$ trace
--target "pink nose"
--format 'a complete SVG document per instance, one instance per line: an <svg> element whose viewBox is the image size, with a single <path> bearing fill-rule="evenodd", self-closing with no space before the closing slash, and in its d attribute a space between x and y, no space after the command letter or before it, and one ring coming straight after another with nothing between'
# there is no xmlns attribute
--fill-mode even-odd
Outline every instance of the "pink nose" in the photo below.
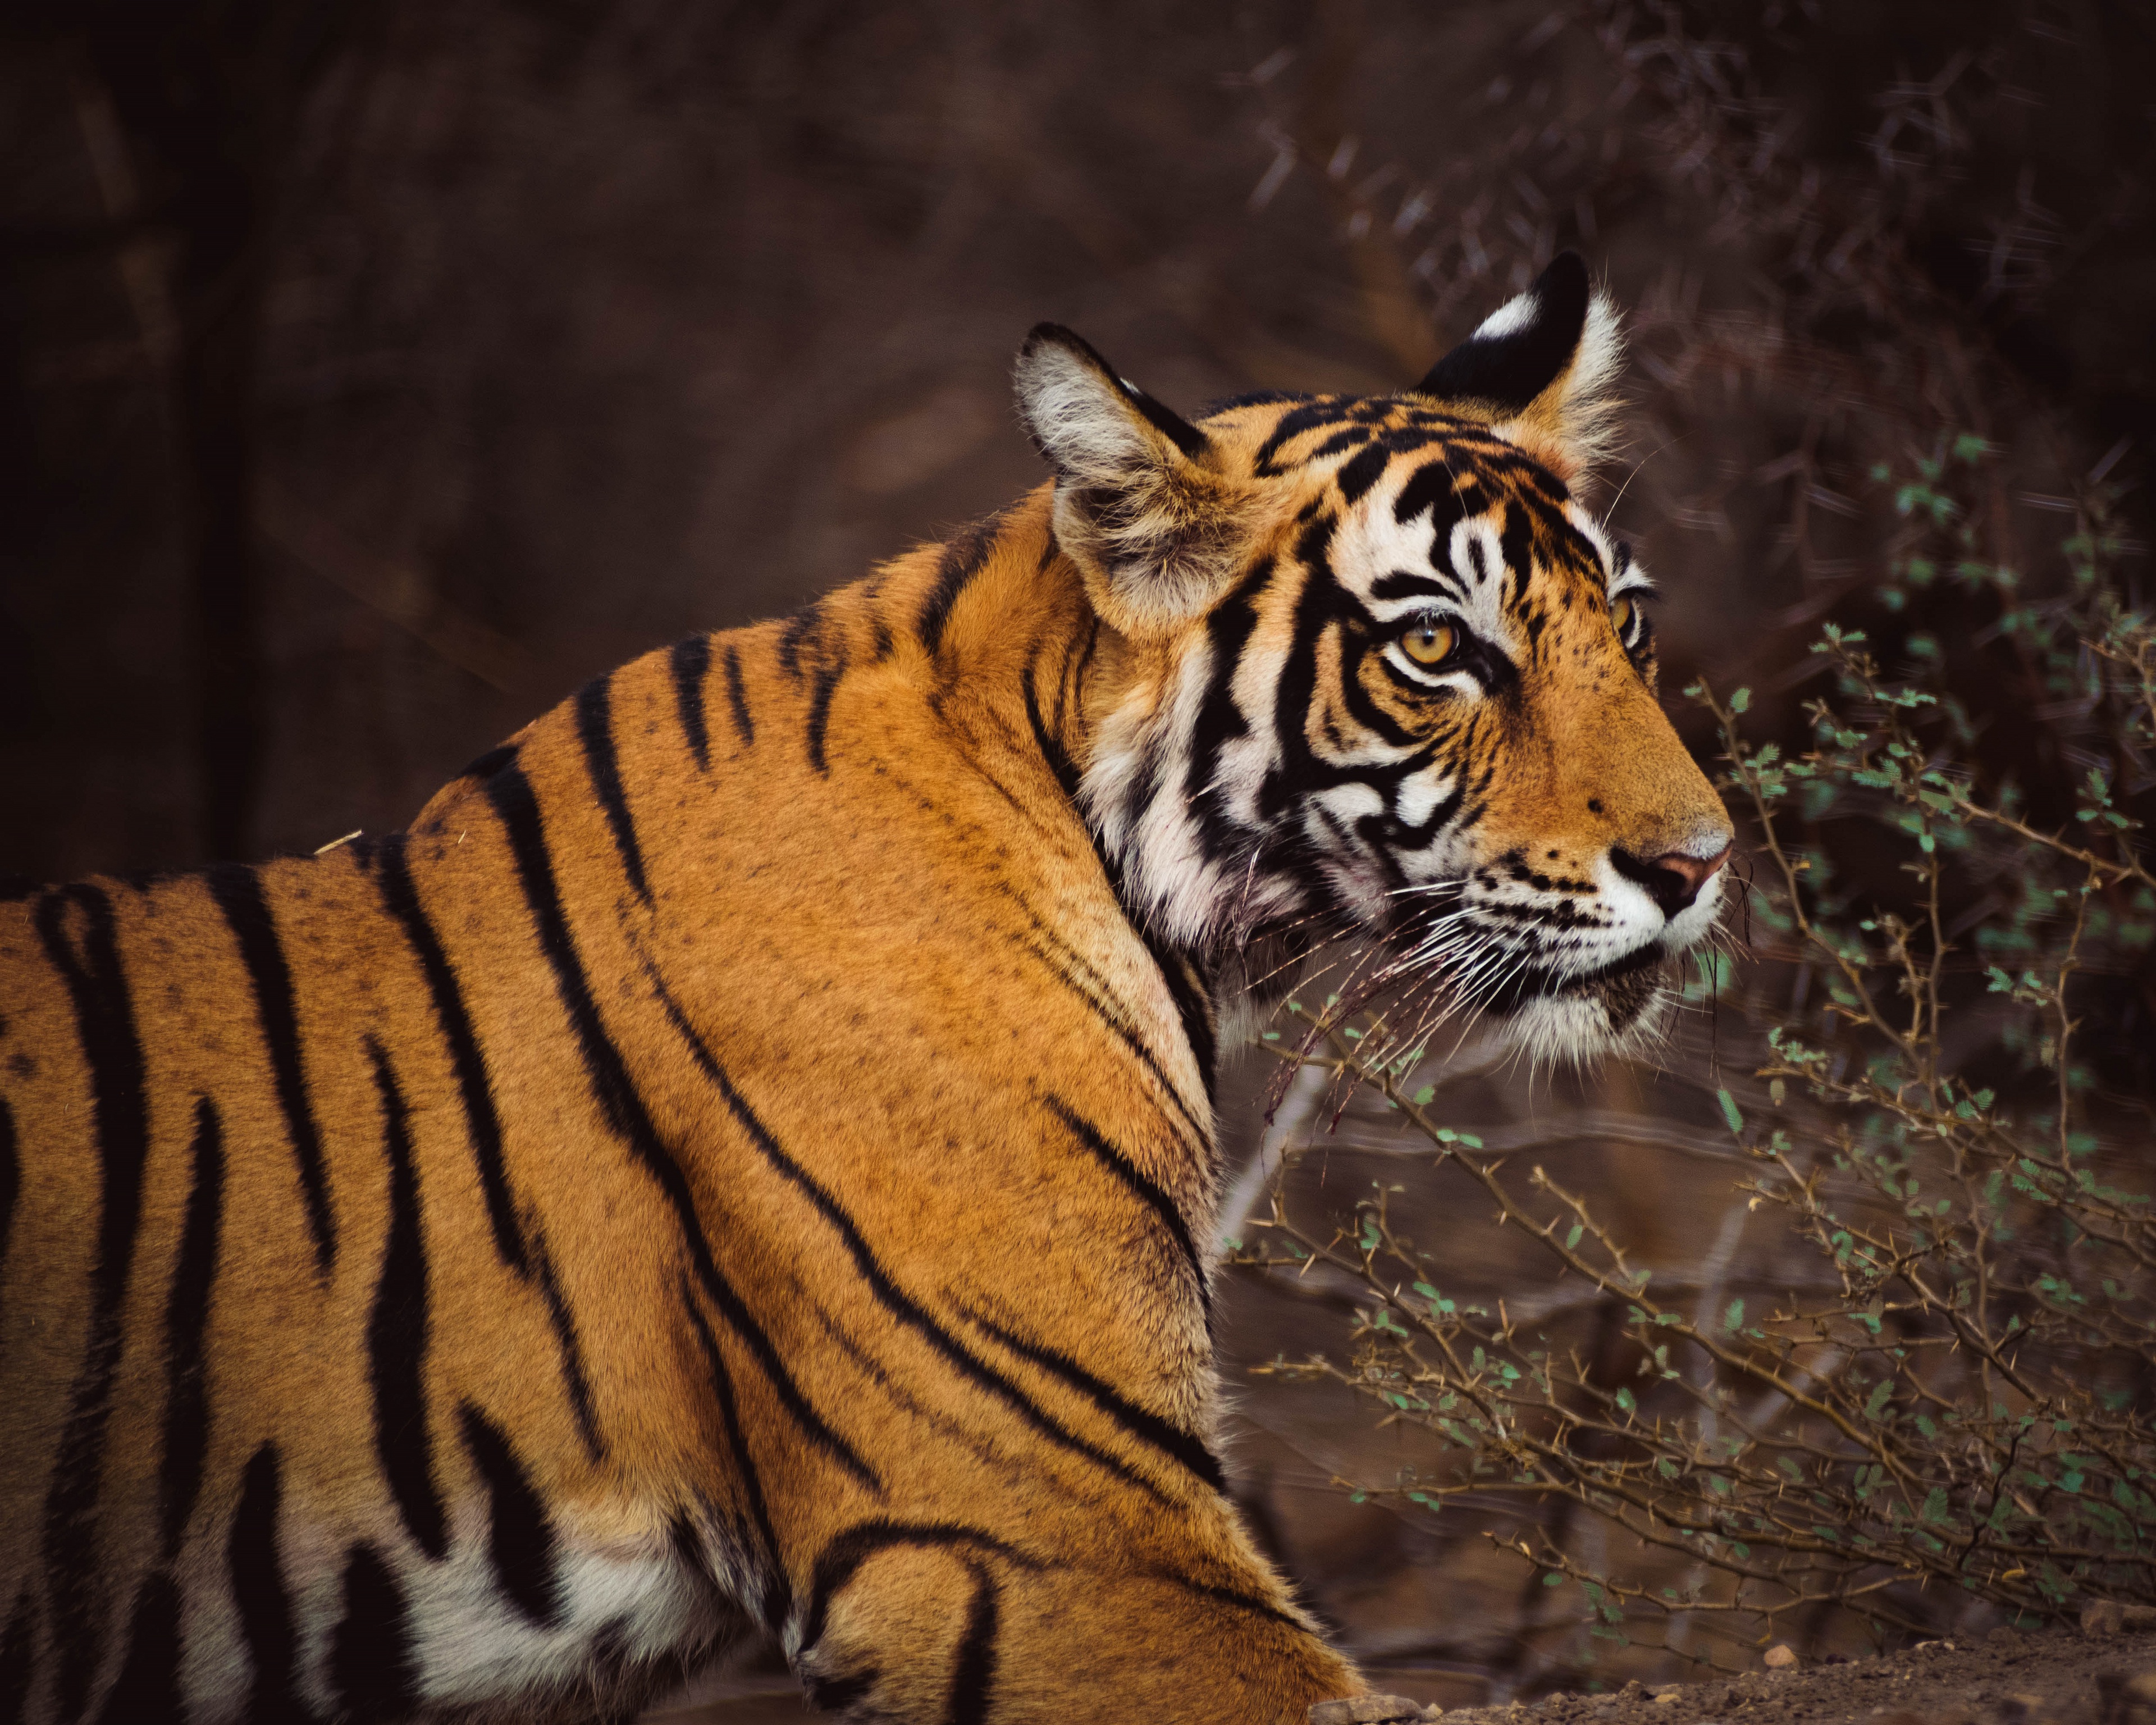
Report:
<svg viewBox="0 0 2156 1725"><path fill-rule="evenodd" d="M1702 859L1678 852L1666 853L1650 860L1650 867L1665 870L1679 875L1686 886L1685 901L1688 902L1696 896L1707 882L1727 862L1732 846L1726 845L1712 858Z"/></svg>

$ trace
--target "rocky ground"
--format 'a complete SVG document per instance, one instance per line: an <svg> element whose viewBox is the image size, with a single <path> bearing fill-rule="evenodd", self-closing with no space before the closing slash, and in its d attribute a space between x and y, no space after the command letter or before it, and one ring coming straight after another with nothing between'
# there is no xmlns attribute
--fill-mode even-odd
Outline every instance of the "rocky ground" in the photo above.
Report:
<svg viewBox="0 0 2156 1725"><path fill-rule="evenodd" d="M1380 1722L1415 1720L1431 1725L2156 1725L2156 1634L2127 1628L2114 1609L2097 1613L2085 1630L2056 1629L2025 1635L1999 1628L1973 1645L1937 1640L1884 1656L1806 1666L1795 1663L1718 1681L1647 1686L1635 1682L1603 1694L1562 1693L1532 1705L1446 1710L1382 1706L1374 1697L1313 1708L1312 1725L1380 1725Z"/></svg>

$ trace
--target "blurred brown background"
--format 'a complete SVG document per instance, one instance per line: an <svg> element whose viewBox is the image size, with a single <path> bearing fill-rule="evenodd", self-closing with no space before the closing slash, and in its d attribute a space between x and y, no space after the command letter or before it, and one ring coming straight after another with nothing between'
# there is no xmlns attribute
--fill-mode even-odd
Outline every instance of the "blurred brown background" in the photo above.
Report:
<svg viewBox="0 0 2156 1725"><path fill-rule="evenodd" d="M686 632L772 614L1004 501L1040 476L1009 410L1005 367L1029 323L1068 321L1178 408L1244 388L1383 389L1406 382L1563 245L1584 249L1635 321L1632 450L1602 497L1661 581L1666 691L1707 665L1722 685L1761 677L1769 717L1799 695L1804 636L1876 577L1879 510L1866 475L1933 432L1974 429L2026 462L2134 479L2155 417L2155 40L2147 9L2077 0L1634 5L1263 0L1250 4L413 0L15 0L0 29L0 869L44 878L297 849L398 824L459 765L602 668ZM1558 1669L1576 1625L1535 1640L1526 1584L1372 1506L1348 1513L1327 1483L1368 1441L1367 1416L1310 1389L1243 1389L1250 1497L1269 1539L1354 1645L1454 1699L1512 1693ZM1623 1166L1672 1252L1743 1254L1684 1136L1701 1096L1619 1073L1607 1091L1481 1100L1486 1121L1653 1116L1669 1156ZM1289 1295L1250 1288L1231 1332L1237 1361L1324 1344ZM1568 1179L1614 1167L1585 1136Z"/></svg>

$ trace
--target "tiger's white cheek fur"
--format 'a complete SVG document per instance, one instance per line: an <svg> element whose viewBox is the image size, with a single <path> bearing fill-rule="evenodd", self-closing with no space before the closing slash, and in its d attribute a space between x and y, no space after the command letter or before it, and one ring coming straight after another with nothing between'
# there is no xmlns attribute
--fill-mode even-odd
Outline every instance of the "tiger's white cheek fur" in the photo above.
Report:
<svg viewBox="0 0 2156 1725"><path fill-rule="evenodd" d="M1405 780L1397 792L1394 806L1397 817L1405 825L1421 828L1438 808L1453 796L1460 783L1455 775L1428 769ZM1449 851L1440 839L1423 852L1409 851L1399 858L1404 872L1411 879L1426 878L1425 870L1417 865L1441 849Z"/></svg>
<svg viewBox="0 0 2156 1725"><path fill-rule="evenodd" d="M1322 788L1305 797L1304 826L1313 850L1319 855L1339 895L1366 922L1376 923L1392 910L1389 880L1381 863L1354 832L1357 821L1387 812L1387 799L1375 787L1356 781Z"/></svg>
<svg viewBox="0 0 2156 1725"><path fill-rule="evenodd" d="M1189 738L1194 734L1211 677L1212 652L1208 646L1194 646L1178 664L1168 698L1154 706L1146 722L1104 725L1099 796L1092 796L1093 773L1088 775L1088 794L1113 855L1141 877L1159 932L1172 940L1196 946L1209 934L1229 885L1221 859L1208 857L1189 807Z"/></svg>

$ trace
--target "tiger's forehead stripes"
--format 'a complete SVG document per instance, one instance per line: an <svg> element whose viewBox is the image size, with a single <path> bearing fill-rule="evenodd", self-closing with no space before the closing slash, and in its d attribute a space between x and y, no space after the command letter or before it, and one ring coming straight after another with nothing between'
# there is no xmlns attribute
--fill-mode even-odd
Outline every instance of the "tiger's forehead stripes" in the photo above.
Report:
<svg viewBox="0 0 2156 1725"><path fill-rule="evenodd" d="M1229 410L1232 418L1257 418L1258 430L1235 428L1245 438L1262 434L1251 462L1254 473L1305 474L1317 485L1312 502L1338 516L1328 573L1378 619L1388 622L1439 603L1454 608L1517 660L1535 651L1554 619L1573 613L1604 619L1615 567L1606 536L1558 479L1515 446L1471 422L1409 400L1325 398L1276 408L1269 429L1247 404Z"/></svg>

